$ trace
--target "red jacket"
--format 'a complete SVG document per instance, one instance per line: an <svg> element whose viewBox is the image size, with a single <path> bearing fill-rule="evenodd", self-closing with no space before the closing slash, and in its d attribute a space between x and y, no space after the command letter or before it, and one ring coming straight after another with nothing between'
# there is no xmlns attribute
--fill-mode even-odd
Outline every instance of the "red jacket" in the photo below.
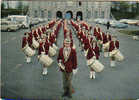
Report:
<svg viewBox="0 0 139 100"><path fill-rule="evenodd" d="M36 41L37 39L38 41L37 37L38 39L38 35L36 31L36 29L33 34L33 35Z"/></svg>
<svg viewBox="0 0 139 100"><path fill-rule="evenodd" d="M88 39L85 39L84 44L84 49L87 50L89 48L90 44Z"/></svg>
<svg viewBox="0 0 139 100"><path fill-rule="evenodd" d="M94 50L96 56L96 60L97 58L98 60L100 55L99 48L97 45L96 43L95 48L91 48ZM93 46L92 45L92 47L93 47Z"/></svg>
<svg viewBox="0 0 139 100"><path fill-rule="evenodd" d="M38 51L38 55L42 54L41 53L41 52L45 52L43 43L40 43L39 46Z"/></svg>
<svg viewBox="0 0 139 100"><path fill-rule="evenodd" d="M110 43L109 52L110 52L115 49L117 49L115 48L119 49L119 41L115 40L117 41L110 41Z"/></svg>
<svg viewBox="0 0 139 100"><path fill-rule="evenodd" d="M28 41L28 45L31 47L32 46L32 42L33 36L31 35L29 35L27 41Z"/></svg>
<svg viewBox="0 0 139 100"><path fill-rule="evenodd" d="M92 58L94 55L95 57L95 53L91 47L89 47L88 52L86 57L88 60Z"/></svg>
<svg viewBox="0 0 139 100"><path fill-rule="evenodd" d="M50 44L49 44L47 40L46 41L44 46L45 50L45 54L48 55L49 47Z"/></svg>
<svg viewBox="0 0 139 100"><path fill-rule="evenodd" d="M95 26L94 31L94 36L97 36L98 33L100 33L100 28L98 26L98 32Z"/></svg>
<svg viewBox="0 0 139 100"><path fill-rule="evenodd" d="M108 41L107 35L103 33L102 35L103 39L103 44L107 43Z"/></svg>
<svg viewBox="0 0 139 100"><path fill-rule="evenodd" d="M42 32L40 28L39 27L38 29L38 33L41 38Z"/></svg>
<svg viewBox="0 0 139 100"><path fill-rule="evenodd" d="M24 48L26 46L27 42L27 38L25 37L23 37L22 40L22 48Z"/></svg>
<svg viewBox="0 0 139 100"><path fill-rule="evenodd" d="M63 53L63 48L60 48L59 53L57 60L59 63L59 60L61 60L63 65L65 66L65 71L69 73L73 71L72 70L77 68L77 60L76 51L75 50L71 48L71 51L68 59L65 63L65 61ZM62 68L61 71L63 71Z"/></svg>

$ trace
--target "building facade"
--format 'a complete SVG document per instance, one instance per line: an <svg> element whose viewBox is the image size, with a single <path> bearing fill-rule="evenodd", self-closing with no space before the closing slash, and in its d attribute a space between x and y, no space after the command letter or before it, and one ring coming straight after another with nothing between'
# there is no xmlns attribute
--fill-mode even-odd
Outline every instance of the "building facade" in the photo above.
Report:
<svg viewBox="0 0 139 100"><path fill-rule="evenodd" d="M105 18L109 19L110 18L111 2L83 2L79 1L74 2L70 1L66 2L60 2L44 1L30 1L29 10L29 16L34 17L46 18L52 20L50 19L57 18L65 18L66 16L70 16L72 18L77 19L78 17L83 20L89 20L97 18Z"/></svg>

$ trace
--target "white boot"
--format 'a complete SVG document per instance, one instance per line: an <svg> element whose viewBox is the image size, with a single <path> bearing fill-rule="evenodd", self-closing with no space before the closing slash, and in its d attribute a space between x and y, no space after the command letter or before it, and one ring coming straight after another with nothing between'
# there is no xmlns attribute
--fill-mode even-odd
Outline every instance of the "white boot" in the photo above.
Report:
<svg viewBox="0 0 139 100"><path fill-rule="evenodd" d="M94 78L93 77L93 73L94 72L90 71L90 79Z"/></svg>
<svg viewBox="0 0 139 100"><path fill-rule="evenodd" d="M109 52L108 54L108 52L104 52L104 57L108 57Z"/></svg>
<svg viewBox="0 0 139 100"><path fill-rule="evenodd" d="M115 61L110 61L110 65L111 67L115 67Z"/></svg>
<svg viewBox="0 0 139 100"><path fill-rule="evenodd" d="M94 71L90 71L90 79L95 79L95 72Z"/></svg>
<svg viewBox="0 0 139 100"><path fill-rule="evenodd" d="M93 74L93 79L95 79L95 75L96 75L94 71L92 72Z"/></svg>
<svg viewBox="0 0 139 100"><path fill-rule="evenodd" d="M42 73L43 75L47 75L48 71L47 72L47 68L43 68L43 72Z"/></svg>
<svg viewBox="0 0 139 100"><path fill-rule="evenodd" d="M26 60L27 63L30 63L31 61L31 57L27 57Z"/></svg>

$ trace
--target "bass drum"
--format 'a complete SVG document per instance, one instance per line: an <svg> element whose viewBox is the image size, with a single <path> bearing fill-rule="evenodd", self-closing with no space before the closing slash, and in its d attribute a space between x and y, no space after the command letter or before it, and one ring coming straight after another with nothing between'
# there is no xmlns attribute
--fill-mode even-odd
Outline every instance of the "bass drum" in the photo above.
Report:
<svg viewBox="0 0 139 100"><path fill-rule="evenodd" d="M50 45L49 50L48 52L50 56L55 56L56 54L56 50L52 47Z"/></svg>
<svg viewBox="0 0 139 100"><path fill-rule="evenodd" d="M102 72L104 68L104 65L99 62L98 60L95 60L93 64L91 65L91 69L92 68L97 72Z"/></svg>
<svg viewBox="0 0 139 100"><path fill-rule="evenodd" d="M114 56L117 61L123 61L124 59L124 57L122 53L118 50L116 54Z"/></svg>
<svg viewBox="0 0 139 100"><path fill-rule="evenodd" d="M39 47L39 43L33 38L33 42L32 45L35 49Z"/></svg>
<svg viewBox="0 0 139 100"><path fill-rule="evenodd" d="M95 56L91 58L92 59L87 60L87 66L88 66L94 63L95 59L96 59Z"/></svg>
<svg viewBox="0 0 139 100"><path fill-rule="evenodd" d="M54 44L53 43L53 48L56 50L59 48Z"/></svg>
<svg viewBox="0 0 139 100"><path fill-rule="evenodd" d="M104 44L103 45L103 49L106 50L104 49L108 50L109 46L110 43L108 42Z"/></svg>
<svg viewBox="0 0 139 100"><path fill-rule="evenodd" d="M52 59L47 55L42 54L39 59L39 61L47 67L51 66L52 62L53 64L53 59Z"/></svg>
<svg viewBox="0 0 139 100"><path fill-rule="evenodd" d="M27 46L23 48L23 52L28 56L30 57L35 55L35 50L34 50L27 45L25 45Z"/></svg>

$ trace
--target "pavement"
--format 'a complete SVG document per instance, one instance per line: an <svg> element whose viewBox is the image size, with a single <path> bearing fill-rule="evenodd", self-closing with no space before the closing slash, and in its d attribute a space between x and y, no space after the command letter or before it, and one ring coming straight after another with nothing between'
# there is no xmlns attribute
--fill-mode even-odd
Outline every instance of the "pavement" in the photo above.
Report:
<svg viewBox="0 0 139 100"><path fill-rule="evenodd" d="M125 60L122 62L117 62L116 67L112 69L109 65L109 58L104 58L102 54L101 55L100 60L105 67L104 71L96 74L96 79L94 80L89 79L89 69L86 63L86 59L81 51L79 47L79 42L73 32L73 39L76 46L76 49L78 61L78 67L79 69L76 75L74 75L72 81L75 92L71 100L136 100L139 96L139 45L138 47L139 41L132 40L132 37L124 34L119 33L116 29L110 28L110 32L117 35L120 42L120 50L123 54L125 56ZM60 100L64 99L61 96L63 92L62 83L62 74L59 70L56 59L57 59L57 55L51 58L55 61L48 70L48 76L42 76L42 65L38 61L37 56L32 57L32 63L28 64L25 62L25 58L24 54L21 50L21 43L24 32L28 31L28 29L22 29L15 32L1 32L1 80L0 86L1 84L1 94L2 98L25 99L33 99L56 100ZM61 29L57 40L57 44L59 48L63 46L63 39L64 39L62 30ZM101 29L105 32L107 31L105 26L100 25ZM91 23L93 27L96 24ZM65 100L68 99L64 98ZM58 55L58 50L57 53Z"/></svg>

